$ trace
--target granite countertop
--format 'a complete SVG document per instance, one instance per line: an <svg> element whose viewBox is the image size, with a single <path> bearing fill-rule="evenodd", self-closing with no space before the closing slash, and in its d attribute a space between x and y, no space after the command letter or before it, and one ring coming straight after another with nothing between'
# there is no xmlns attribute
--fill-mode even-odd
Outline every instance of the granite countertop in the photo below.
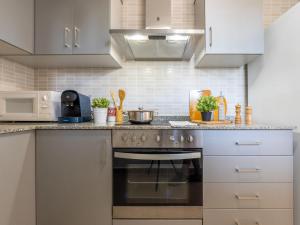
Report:
<svg viewBox="0 0 300 225"><path fill-rule="evenodd" d="M212 130L292 130L296 127L288 126L276 126L263 124L243 125L197 125L175 126L171 126L168 121L155 121L150 125L133 125L126 123L120 125L114 124L99 125L89 122L90 123L69 124L47 123L0 123L0 134L4 134L11 133L21 132L33 130L39 130L56 129L60 130L64 129L85 130L103 130L126 129L140 130L155 129L189 129Z"/></svg>

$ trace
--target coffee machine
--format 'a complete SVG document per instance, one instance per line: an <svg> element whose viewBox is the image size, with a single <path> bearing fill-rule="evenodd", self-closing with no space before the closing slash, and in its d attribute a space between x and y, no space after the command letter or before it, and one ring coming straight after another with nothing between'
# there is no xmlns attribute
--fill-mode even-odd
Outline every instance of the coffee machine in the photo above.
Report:
<svg viewBox="0 0 300 225"><path fill-rule="evenodd" d="M91 121L91 108L90 97L87 96L79 93L73 90L67 90L61 93L61 117L59 117L59 122L62 123L74 123L87 122Z"/></svg>

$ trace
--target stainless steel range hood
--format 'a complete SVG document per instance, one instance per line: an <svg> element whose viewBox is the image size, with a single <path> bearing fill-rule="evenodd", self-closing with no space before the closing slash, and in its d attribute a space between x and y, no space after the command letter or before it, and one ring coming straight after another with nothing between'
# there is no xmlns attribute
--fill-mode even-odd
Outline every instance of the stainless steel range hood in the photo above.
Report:
<svg viewBox="0 0 300 225"><path fill-rule="evenodd" d="M130 30L126 30L122 29L118 30L110 30L112 36L120 48L122 52L126 59L131 60L190 60L194 53L195 47L201 36L204 32L201 30L182 30L164 29L160 29Z"/></svg>
<svg viewBox="0 0 300 225"><path fill-rule="evenodd" d="M204 30L192 29L171 29L171 0L146 0L146 29L114 29L110 30L111 35L121 49L121 51L127 60L190 60L194 53L197 44L202 34L204 34Z"/></svg>

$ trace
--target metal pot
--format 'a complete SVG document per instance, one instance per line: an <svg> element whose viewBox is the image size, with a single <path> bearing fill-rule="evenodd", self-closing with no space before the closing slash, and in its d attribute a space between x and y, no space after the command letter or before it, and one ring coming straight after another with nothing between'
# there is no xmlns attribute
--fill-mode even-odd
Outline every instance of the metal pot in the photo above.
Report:
<svg viewBox="0 0 300 225"><path fill-rule="evenodd" d="M134 124L149 124L153 121L154 115L154 111L149 110L145 110L142 108L140 108L137 110L128 111L129 122L133 123Z"/></svg>

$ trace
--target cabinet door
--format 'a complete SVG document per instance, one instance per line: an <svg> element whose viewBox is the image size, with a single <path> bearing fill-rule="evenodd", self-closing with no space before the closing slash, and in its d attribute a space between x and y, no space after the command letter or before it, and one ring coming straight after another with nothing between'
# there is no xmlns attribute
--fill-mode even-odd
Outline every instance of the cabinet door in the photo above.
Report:
<svg viewBox="0 0 300 225"><path fill-rule="evenodd" d="M102 54L109 53L110 37L109 31L110 27L110 0L74 0L74 25L73 29L74 35L73 54Z"/></svg>
<svg viewBox="0 0 300 225"><path fill-rule="evenodd" d="M44 130L42 131L37 131L36 169L37 179L37 225L43 225L112 225L112 161L111 138L111 131L65 130Z"/></svg>
<svg viewBox="0 0 300 225"><path fill-rule="evenodd" d="M35 54L72 54L72 42L73 34L72 36L73 22L73 0L36 0L36 4L35 33Z"/></svg>
<svg viewBox="0 0 300 225"><path fill-rule="evenodd" d="M263 13L262 0L206 0L205 8L206 16L206 52L213 54L254 54L263 53L263 42L264 44L263 35Z"/></svg>
<svg viewBox="0 0 300 225"><path fill-rule="evenodd" d="M23 132L25 133L5 134L0 135L0 190L0 225L35 225L35 132Z"/></svg>
<svg viewBox="0 0 300 225"><path fill-rule="evenodd" d="M28 52L33 53L34 39L34 0L0 0L0 39L12 45L22 49Z"/></svg>

